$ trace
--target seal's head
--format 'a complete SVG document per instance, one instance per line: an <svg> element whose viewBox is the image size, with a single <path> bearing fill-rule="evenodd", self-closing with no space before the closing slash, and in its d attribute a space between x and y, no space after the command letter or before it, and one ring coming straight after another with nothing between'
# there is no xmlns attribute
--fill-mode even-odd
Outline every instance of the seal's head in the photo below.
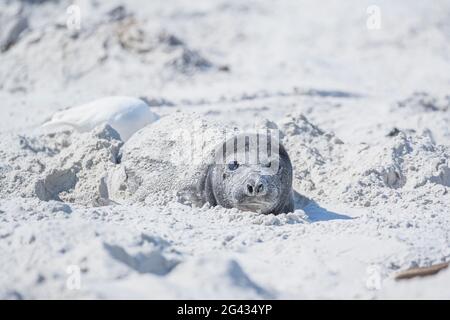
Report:
<svg viewBox="0 0 450 320"><path fill-rule="evenodd" d="M268 135L254 134L247 135L241 134L230 139L220 147L216 149L216 162L209 170L206 187L209 194L208 201L214 205L220 205L227 208L237 208L242 210L258 212L265 214L274 213L274 214L293 211L292 178L292 166L288 154L278 140Z"/></svg>

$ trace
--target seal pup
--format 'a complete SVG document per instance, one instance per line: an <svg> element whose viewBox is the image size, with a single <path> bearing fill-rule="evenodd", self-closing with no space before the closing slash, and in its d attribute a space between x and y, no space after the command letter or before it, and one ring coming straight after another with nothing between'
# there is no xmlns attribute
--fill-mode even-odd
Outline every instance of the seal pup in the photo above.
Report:
<svg viewBox="0 0 450 320"><path fill-rule="evenodd" d="M123 141L127 141L135 132L149 124L159 119L159 116L152 112L147 104L142 100L137 98L124 96L110 96L92 101L88 103L55 113L51 119L41 126L45 128L50 127L69 126L80 132L85 132L93 130L97 126L107 124L117 131Z"/></svg>
<svg viewBox="0 0 450 320"><path fill-rule="evenodd" d="M214 206L219 205L226 208L237 208L241 210L258 212L264 214L275 214L291 212L294 210L294 196L292 186L293 175L291 162L288 153L276 137L264 134L240 134L231 138L218 147L215 152L215 163L207 167L203 180L200 180L199 188L203 191L203 200Z"/></svg>
<svg viewBox="0 0 450 320"><path fill-rule="evenodd" d="M136 132L121 148L121 162L115 169L108 172L104 179L107 191L104 195L115 202L141 202L162 205L175 201L189 206L200 207L208 203L213 206L222 206L226 208L237 208L242 210L274 214L293 211L294 204L292 188L293 178L291 161L274 130L267 127L255 132L240 135L236 129L194 113L187 113L179 111L163 117L155 123ZM267 139L270 130L271 139ZM270 150L265 154L262 150Z"/></svg>

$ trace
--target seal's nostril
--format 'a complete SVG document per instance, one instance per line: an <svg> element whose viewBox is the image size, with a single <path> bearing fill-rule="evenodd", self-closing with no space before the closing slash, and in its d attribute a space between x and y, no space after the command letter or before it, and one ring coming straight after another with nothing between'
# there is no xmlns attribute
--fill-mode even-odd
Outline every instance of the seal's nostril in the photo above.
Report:
<svg viewBox="0 0 450 320"><path fill-rule="evenodd" d="M253 186L249 184L247 186L247 190L250 195L253 194Z"/></svg>
<svg viewBox="0 0 450 320"><path fill-rule="evenodd" d="M258 194L263 192L264 190L264 185L261 183L257 185L256 189L256 193Z"/></svg>

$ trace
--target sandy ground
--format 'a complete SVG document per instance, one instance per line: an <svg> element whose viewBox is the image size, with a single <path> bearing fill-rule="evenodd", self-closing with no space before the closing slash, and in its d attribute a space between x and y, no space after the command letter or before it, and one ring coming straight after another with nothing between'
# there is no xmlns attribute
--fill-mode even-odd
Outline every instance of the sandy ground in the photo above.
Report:
<svg viewBox="0 0 450 320"><path fill-rule="evenodd" d="M450 260L450 3L446 1L322 1L319 6L316 1L130 1L0 1L0 298L142 298L244 298L297 299L450 298L450 270L427 278L395 281L396 272L413 267L423 267ZM43 132L39 127L57 111L112 94L142 97L160 117L171 117L176 111L195 112L200 118L246 129L265 119L272 121L286 134L283 141L294 163L294 190L314 201L293 213L276 216L207 207L194 208L155 197L117 203L98 203L94 198L101 175L117 166L109 160L116 157L123 143L103 127L88 133L60 132L54 136ZM59 180L58 199L40 192L38 187ZM371 21L379 8L379 27ZM80 30L75 22L73 13L79 12Z"/></svg>

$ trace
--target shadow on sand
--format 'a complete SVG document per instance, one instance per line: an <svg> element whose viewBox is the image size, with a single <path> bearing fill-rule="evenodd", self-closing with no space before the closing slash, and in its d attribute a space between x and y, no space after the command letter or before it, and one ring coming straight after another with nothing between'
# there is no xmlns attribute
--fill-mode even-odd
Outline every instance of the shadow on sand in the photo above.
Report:
<svg viewBox="0 0 450 320"><path fill-rule="evenodd" d="M319 205L314 201L294 191L294 195L295 209L302 209L306 214L311 222L325 221L336 220L349 220L354 218L347 215L334 212L328 210L324 208Z"/></svg>

